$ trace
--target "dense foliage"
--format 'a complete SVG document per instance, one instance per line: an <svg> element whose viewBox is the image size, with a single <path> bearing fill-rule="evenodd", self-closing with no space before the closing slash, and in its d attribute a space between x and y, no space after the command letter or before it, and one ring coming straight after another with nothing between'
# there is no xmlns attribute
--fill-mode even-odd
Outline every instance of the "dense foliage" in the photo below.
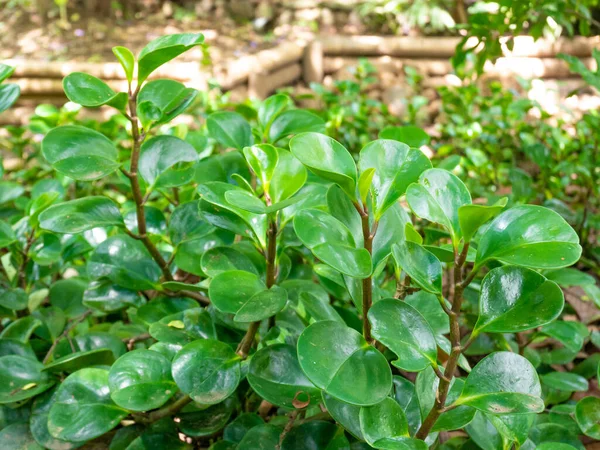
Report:
<svg viewBox="0 0 600 450"><path fill-rule="evenodd" d="M433 163L419 148L431 142L425 131L413 126L389 126L373 131L367 105L349 83L339 86L347 96L341 103L332 92L319 91L336 111L328 117L295 107L288 95L277 94L256 105L212 112L201 130L169 124L195 102L199 92L173 80L147 79L156 68L204 41L200 34L165 35L149 43L136 57L124 46L113 49L129 80L129 92L115 92L101 80L84 73L70 73L62 84L72 104L62 109L38 108L28 130L45 135L39 146L18 128L10 130L12 151L26 162L6 173L0 185L1 245L0 440L7 448L77 449L90 441L114 449L207 448L216 450L369 449L583 449L579 434L600 440L600 400L589 396L575 402L573 393L587 393L589 380L597 377L599 357L581 358L585 345L600 345L600 339L582 323L569 320L562 287L581 286L599 303L594 277L572 267L585 251L585 268L592 271L598 254L589 233L597 205L569 200L568 186L592 196L598 191L598 167L589 165L594 154L597 116L589 113L578 127L576 137L530 126L519 118L534 104L517 105L500 90L492 92L493 107L477 92L445 92L449 98L471 99L455 111L447 110L446 143ZM531 146L522 148L544 175L535 178L515 167L516 157L506 152L514 135ZM79 121L74 103L89 108L111 105L119 114L104 123ZM479 122L486 146L475 151L469 119ZM0 86L0 106L9 107L18 94L7 83ZM518 189L510 174L516 170L531 181L530 190ZM356 122L346 109L352 96L362 108ZM516 188L503 198L496 188L508 179ZM491 132L499 117L506 121L506 131ZM1 68L0 79L8 78L12 69ZM348 148L324 132L337 133ZM448 440L450 430L465 431Z"/></svg>

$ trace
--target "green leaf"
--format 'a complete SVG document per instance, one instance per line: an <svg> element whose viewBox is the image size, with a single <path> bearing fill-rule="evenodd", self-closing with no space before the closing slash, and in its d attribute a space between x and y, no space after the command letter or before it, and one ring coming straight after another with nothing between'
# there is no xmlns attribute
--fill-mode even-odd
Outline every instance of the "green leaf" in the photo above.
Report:
<svg viewBox="0 0 600 450"><path fill-rule="evenodd" d="M149 331L151 336L159 341L180 345L184 345L198 339L216 339L217 335L214 322L209 312L202 308L194 308L163 317L161 320L150 325Z"/></svg>
<svg viewBox="0 0 600 450"><path fill-rule="evenodd" d="M4 64L0 63L0 83L9 78L14 73L15 69L13 66L11 66Z"/></svg>
<svg viewBox="0 0 600 450"><path fill-rule="evenodd" d="M117 235L107 239L96 248L90 258L87 265L88 275L94 279L106 277L119 286L135 290L156 289L162 272L142 243L126 235Z"/></svg>
<svg viewBox="0 0 600 450"><path fill-rule="evenodd" d="M430 139L429 135L421 128L414 126L404 126L400 127L385 127L379 134L379 139L384 139L395 140L405 144L413 148L418 148L429 143Z"/></svg>
<svg viewBox="0 0 600 450"><path fill-rule="evenodd" d="M345 428L350 433L358 439L365 440L360 427L360 414L361 406L353 405L339 400L332 396L322 392L323 402L329 413L334 420Z"/></svg>
<svg viewBox="0 0 600 450"><path fill-rule="evenodd" d="M431 328L425 319L416 309L404 302L394 299L384 299L375 303L369 310L368 317L371 324L373 336L397 355L398 360L391 363L395 366L405 371L420 371L431 365L437 368L437 344Z"/></svg>
<svg viewBox="0 0 600 450"><path fill-rule="evenodd" d="M470 406L484 412L488 412L492 414L514 414L537 413L544 411L544 403L541 398L541 386L535 369L526 358L511 352L495 352L482 359L473 369L467 378L461 395L456 404Z"/></svg>
<svg viewBox="0 0 600 450"><path fill-rule="evenodd" d="M143 305L144 301L141 296L135 291L124 288L114 284L109 280L98 280L90 283L85 290L82 300L83 305L96 309L105 313L109 313L121 310L130 306L138 308Z"/></svg>
<svg viewBox="0 0 600 450"><path fill-rule="evenodd" d="M502 333L523 331L541 326L554 320L560 315L564 305L564 299L562 291L554 282L548 280L538 273L532 270L515 266L504 266L492 270L484 277L481 288L479 303L479 316L473 332L498 332Z"/></svg>
<svg viewBox="0 0 600 450"><path fill-rule="evenodd" d="M14 288L12 289L8 289L4 291L0 294L0 306L12 310L20 311L28 307L28 295L23 289L19 288Z"/></svg>
<svg viewBox="0 0 600 450"><path fill-rule="evenodd" d="M258 144L250 147L244 147L243 152L244 156L248 164L261 182L264 190L267 194L269 193L270 183L276 167L278 163L278 152L276 148L269 144Z"/></svg>
<svg viewBox="0 0 600 450"><path fill-rule="evenodd" d="M278 153L278 160L276 168L271 178L270 187L269 192L273 203L277 204L291 197L303 187L307 179L307 171L303 164L290 152L284 149L277 149Z"/></svg>
<svg viewBox="0 0 600 450"><path fill-rule="evenodd" d="M57 233L71 234L80 233L97 227L124 226L123 218L117 206L113 201L106 197L98 196L91 196L61 203L51 206L40 214L39 219L41 228Z"/></svg>
<svg viewBox="0 0 600 450"><path fill-rule="evenodd" d="M161 297L154 299L137 309L137 317L148 325L157 322L166 316L197 307L198 305L195 300L187 298L180 298Z"/></svg>
<svg viewBox="0 0 600 450"><path fill-rule="evenodd" d="M206 339L192 342L179 351L173 360L172 367L173 377L181 391L189 395L196 402L207 405L220 403L232 394L238 386L241 377L240 364L240 358L227 344L214 340Z"/></svg>
<svg viewBox="0 0 600 450"><path fill-rule="evenodd" d="M261 424L263 425L258 425L249 430L237 446L236 449L269 450L275 450L279 444L282 429L274 425L268 424Z"/></svg>
<svg viewBox="0 0 600 450"><path fill-rule="evenodd" d="M294 400L310 402L310 404L318 404L321 398L320 392L306 377L302 371L298 362L298 356L294 347L284 344L275 344L261 349L252 356L247 377L251 387L261 398L279 407L294 409Z"/></svg>
<svg viewBox="0 0 600 450"><path fill-rule="evenodd" d="M462 234L459 222L458 211L461 206L471 204L471 196L463 182L457 177L448 171L440 169L429 169L422 173L419 179L419 183L410 185L406 193L406 199L412 211L419 217L441 225L450 233L455 248Z"/></svg>
<svg viewBox="0 0 600 450"><path fill-rule="evenodd" d="M2 442L2 446L7 449L24 450L44 450L34 438L31 432L30 427L27 423L13 423L3 428L0 432L0 441Z"/></svg>
<svg viewBox="0 0 600 450"><path fill-rule="evenodd" d="M544 275L547 279L556 283L562 287L585 286L595 286L595 278L589 274L573 268L564 268L545 272Z"/></svg>
<svg viewBox="0 0 600 450"><path fill-rule="evenodd" d="M507 203L508 199L507 197L503 197L494 204L489 206L481 205L464 205L458 208L458 218L465 242L469 242L481 226L502 212Z"/></svg>
<svg viewBox="0 0 600 450"><path fill-rule="evenodd" d="M3 221L0 224L0 247L5 248L11 244L16 241L16 236L10 225Z"/></svg>
<svg viewBox="0 0 600 450"><path fill-rule="evenodd" d="M191 201L177 206L173 211L171 215L168 227L170 239L175 245L188 241L205 236L216 229L201 217L197 201Z"/></svg>
<svg viewBox="0 0 600 450"><path fill-rule="evenodd" d="M254 140L252 134L250 124L238 113L226 111L219 111L208 116L207 121L207 128L210 136L226 148L234 148L241 151L246 147L252 146Z"/></svg>
<svg viewBox="0 0 600 450"><path fill-rule="evenodd" d="M552 389L555 389L567 392L586 392L589 388L588 381L583 377L574 373L564 372L551 372L540 376L541 380L544 385Z"/></svg>
<svg viewBox="0 0 600 450"><path fill-rule="evenodd" d="M113 53L123 68L127 79L129 84L132 83L135 65L135 57L131 51L127 48L122 46L116 46L111 49Z"/></svg>
<svg viewBox="0 0 600 450"><path fill-rule="evenodd" d="M43 371L54 372L66 372L71 373L86 367L107 365L105 366L110 366L115 360L112 350L105 348L101 348L83 352L75 352L56 359L44 367Z"/></svg>
<svg viewBox="0 0 600 450"><path fill-rule="evenodd" d="M22 195L25 191L24 187L18 183L7 181L0 181L0 204L3 204L11 202L15 200Z"/></svg>
<svg viewBox="0 0 600 450"><path fill-rule="evenodd" d="M215 277L224 272L237 270L241 270L258 275L258 271L252 261L247 255L236 249L231 247L215 247L203 253L201 264L203 272L210 277Z"/></svg>
<svg viewBox="0 0 600 450"><path fill-rule="evenodd" d="M300 133L307 132L317 132L321 133L325 131L325 123L322 118L308 111L300 109L292 109L279 114L271 123L269 130L269 142L275 143L286 137Z"/></svg>
<svg viewBox="0 0 600 450"><path fill-rule="evenodd" d="M99 107L103 105L110 105L120 110L124 109L128 101L127 94L123 93L116 93L105 83L101 80L91 75L80 72L74 72L63 78L63 88L68 99L73 102L86 107Z"/></svg>
<svg viewBox="0 0 600 450"><path fill-rule="evenodd" d="M242 413L226 426L223 433L223 440L235 445L241 441L249 430L264 423L263 419L255 413Z"/></svg>
<svg viewBox="0 0 600 450"><path fill-rule="evenodd" d="M219 273L211 282L209 288L209 296L213 305L221 312L235 314L234 320L241 322L250 322L262 320L274 315L284 307L287 301L287 294L286 290L277 286L268 289L257 275L245 271L236 270Z"/></svg>
<svg viewBox="0 0 600 450"><path fill-rule="evenodd" d="M50 408L54 403L56 398L57 388L52 388L34 399L31 409L31 416L29 422L31 433L37 442L45 448L53 450L70 450L81 446L81 443L64 441L55 438L51 436L48 430L48 419Z"/></svg>
<svg viewBox="0 0 600 450"><path fill-rule="evenodd" d="M258 109L257 113L259 122L266 131L268 129L273 121L278 116L290 106L293 104L289 96L284 94L277 94L269 97L262 102Z"/></svg>
<svg viewBox="0 0 600 450"><path fill-rule="evenodd" d="M44 138L42 142L42 154L55 170L71 178L82 181L92 181L103 177L115 171L120 165L118 161L118 151L112 142L102 134L84 127L68 125L52 129Z"/></svg>
<svg viewBox="0 0 600 450"><path fill-rule="evenodd" d="M312 251L317 258L339 271L352 277L365 278L369 276L372 270L370 254L363 248L355 248L354 238L346 226L329 214L315 209L309 209L298 212L294 218L294 229L301 242Z"/></svg>
<svg viewBox="0 0 600 450"><path fill-rule="evenodd" d="M19 85L10 83L12 84L6 84L0 85L0 113L8 109L16 102L19 97L20 93L20 89Z"/></svg>
<svg viewBox="0 0 600 450"><path fill-rule="evenodd" d="M290 142L290 149L293 155L309 169L317 175L327 180L338 184L351 199L356 200L357 171L355 163L351 155L345 147L338 142L331 138L322 134L309 132L296 135Z"/></svg>
<svg viewBox="0 0 600 450"><path fill-rule="evenodd" d="M403 241L392 246L392 251L394 258L400 269L404 270L416 284L426 291L436 294L441 294L442 288L442 267L440 262L433 253L430 252L420 245L414 242L408 241Z"/></svg>
<svg viewBox="0 0 600 450"><path fill-rule="evenodd" d="M26 357L15 355L0 356L0 377L3 381L0 385L0 404L7 404L19 402L35 396L47 390L54 384L54 380L45 372L42 371L43 365L36 360Z"/></svg>
<svg viewBox="0 0 600 450"><path fill-rule="evenodd" d="M11 323L0 333L0 337L4 339L14 339L26 344L35 329L42 325L41 321L33 316L25 316Z"/></svg>
<svg viewBox="0 0 600 450"><path fill-rule="evenodd" d="M362 173L370 169L375 170L371 185L373 195L375 219L379 220L383 213L403 195L410 184L419 180L419 176L426 170L432 168L429 160L421 151L396 141L380 139L369 143L360 152L359 168Z"/></svg>
<svg viewBox="0 0 600 450"><path fill-rule="evenodd" d="M242 190L231 190L225 193L225 199L230 205L238 209L256 214L267 214L267 208L265 204L252 193Z"/></svg>
<svg viewBox="0 0 600 450"><path fill-rule="evenodd" d="M505 263L534 268L559 268L571 265L577 261L581 254L581 247L579 243L579 238L574 230L558 213L544 207L533 205L520 205L512 208L500 214L489 226L481 238L477 250L476 265L480 266L489 260L498 260Z"/></svg>
<svg viewBox="0 0 600 450"><path fill-rule="evenodd" d="M170 171L174 170L174 166L178 164L196 162L198 158L196 151L190 144L174 136L162 135L153 138L143 143L141 147L141 151L139 161L139 171L140 175L149 186L159 185L163 178L168 176ZM169 187L177 186L188 183L193 177L193 169L191 164L182 176L177 178L175 183L169 182ZM173 181L171 177L168 181Z"/></svg>
<svg viewBox="0 0 600 450"><path fill-rule="evenodd" d="M112 366L109 373L108 382L111 398L119 407L134 411L145 411L158 408L165 404L177 391L177 387L171 376L171 361L159 353L149 350L134 350L120 357Z"/></svg>
<svg viewBox="0 0 600 450"><path fill-rule="evenodd" d="M169 122L182 113L191 105L197 96L198 92L196 89L189 88L177 81L166 79L162 79L147 82L140 91L138 95L138 115L143 104L153 105L149 109L158 109L158 117L149 117L153 122L151 126L157 125ZM148 124L143 127L148 130Z"/></svg>
<svg viewBox="0 0 600 450"><path fill-rule="evenodd" d="M54 438L70 441L85 441L101 436L115 427L129 414L126 410L120 408L111 401L108 385L108 370L92 368L86 368L69 375L59 387L54 404L51 406L48 418L48 430Z"/></svg>
<svg viewBox="0 0 600 450"><path fill-rule="evenodd" d="M583 324L578 322L556 321L543 326L540 330L541 333L547 335L560 342L569 350L573 352L578 352L583 346L584 340L589 334L587 327Z"/></svg>
<svg viewBox="0 0 600 450"><path fill-rule="evenodd" d="M313 420L302 424L293 428L286 436L281 446L281 450L319 450L323 449L338 450L345 450L349 449L349 444L347 439L344 434L343 429L329 422Z"/></svg>
<svg viewBox="0 0 600 450"><path fill-rule="evenodd" d="M153 40L144 47L138 56L138 83L141 85L154 70L195 46L200 45L204 42L204 36L201 34L186 33L184 34L175 34L162 36Z"/></svg>
<svg viewBox="0 0 600 450"><path fill-rule="evenodd" d="M578 402L576 408L575 416L577 423L584 434L595 439L600 439L600 399L595 397L585 397Z"/></svg>
<svg viewBox="0 0 600 450"><path fill-rule="evenodd" d="M392 383L391 372L385 357L373 347L369 346L362 336L354 330L344 325L334 321L322 321L312 324L303 331L298 340L298 354L300 366L309 379L318 387L334 397L351 404L366 406L378 403L384 399L390 391Z"/></svg>
<svg viewBox="0 0 600 450"><path fill-rule="evenodd" d="M388 397L379 403L371 406L363 406L360 410L359 416L361 432L367 442L375 448L379 448L376 442L382 439L400 437L409 437L408 424L404 412L399 404L393 398Z"/></svg>

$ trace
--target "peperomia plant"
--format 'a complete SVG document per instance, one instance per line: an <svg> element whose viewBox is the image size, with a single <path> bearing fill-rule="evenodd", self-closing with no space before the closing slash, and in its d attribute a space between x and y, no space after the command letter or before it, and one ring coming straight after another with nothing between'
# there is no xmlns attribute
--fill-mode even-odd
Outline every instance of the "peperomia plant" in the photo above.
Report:
<svg viewBox="0 0 600 450"><path fill-rule="evenodd" d="M128 92L116 92L99 79L77 72L64 78L68 99L86 107L110 105L129 125L110 136L83 125L60 125L45 134L40 152L57 174L1 202L5 208L0 301L3 329L0 335L0 439L7 448L71 449L90 444L116 449L210 448L214 450L377 449L478 448L489 449L580 448L578 432L597 438L599 409L597 398L565 403L574 391L587 391L587 379L596 376L597 366L583 365L572 373L555 371L552 365L572 363L590 336L584 324L562 320L564 294L554 280L563 280L582 254L577 234L558 213L537 205L507 206L506 198L489 205L474 203L465 184L451 172L435 167L417 147L428 138L411 127L386 129L355 156L341 144L323 133L324 123L318 116L294 107L286 95L271 96L246 118L236 112L220 111L209 115L205 133L166 127L194 101L196 91L172 80L148 80L154 69L202 42L202 35L166 35L152 42L136 57L124 47L114 48L129 81ZM551 420L537 419L549 407ZM463 430L449 441L447 431Z"/></svg>

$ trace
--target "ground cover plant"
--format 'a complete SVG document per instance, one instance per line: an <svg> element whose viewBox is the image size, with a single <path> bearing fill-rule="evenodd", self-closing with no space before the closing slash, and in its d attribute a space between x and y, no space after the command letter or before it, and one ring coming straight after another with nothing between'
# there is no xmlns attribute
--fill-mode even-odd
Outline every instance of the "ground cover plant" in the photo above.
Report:
<svg viewBox="0 0 600 450"><path fill-rule="evenodd" d="M3 219L1 227L0 441L9 448L71 449L95 446L114 449L212 448L216 450L369 449L583 449L581 436L599 440L600 398L582 395L598 377L598 354L585 358L584 349L600 341L584 324L571 320L560 285L594 285L594 278L573 268L584 251L578 230L553 209L502 196L487 204L477 203L460 177L430 161L419 148L429 137L416 127L382 128L377 139L351 149L326 134L327 123L321 116L295 107L287 95L273 95L257 106L210 113L202 131L168 124L192 105L199 92L170 79L147 80L156 68L195 46L203 45L202 34L167 35L149 43L136 57L125 47L113 49L129 80L128 92L115 92L101 80L84 73L70 73L62 83L70 101L87 108L111 105L119 115L105 123L74 123L70 111L39 109L35 125L45 133L39 151L27 156L38 163L9 172L0 186Z"/></svg>

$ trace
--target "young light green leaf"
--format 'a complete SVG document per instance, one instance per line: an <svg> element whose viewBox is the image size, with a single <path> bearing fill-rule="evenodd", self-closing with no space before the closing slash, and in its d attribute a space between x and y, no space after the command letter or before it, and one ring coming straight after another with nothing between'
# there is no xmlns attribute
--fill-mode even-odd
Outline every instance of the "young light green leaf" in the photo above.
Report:
<svg viewBox="0 0 600 450"><path fill-rule="evenodd" d="M274 144L280 140L293 134L297 134L305 132L318 132L320 133L325 131L325 123L322 118L311 112L300 109L291 109L280 114L271 122L269 129L269 141Z"/></svg>
<svg viewBox="0 0 600 450"><path fill-rule="evenodd" d="M317 175L327 180L338 184L351 199L356 200L357 171L355 163L351 155L345 147L333 139L327 136L317 133L309 132L296 135L290 142L290 149L293 155L309 169Z"/></svg>
<svg viewBox="0 0 600 450"><path fill-rule="evenodd" d="M458 208L458 218L465 242L469 242L481 226L502 212L507 203L508 199L507 197L503 197L494 204L489 206L481 205L464 205Z"/></svg>
<svg viewBox="0 0 600 450"><path fill-rule="evenodd" d="M78 72L74 72L63 78L63 88L68 99L73 102L86 107L99 107L103 105L110 105L120 110L124 109L127 103L127 94L123 93L117 93L101 80L89 74Z"/></svg>
<svg viewBox="0 0 600 450"><path fill-rule="evenodd" d="M122 46L116 46L112 48L112 51L124 70L127 79L129 84L132 83L135 66L135 57L131 51L127 48Z"/></svg>
<svg viewBox="0 0 600 450"><path fill-rule="evenodd" d="M412 148L419 148L424 145L427 145L430 141L429 135L421 128L414 126L409 126L395 127L393 126L384 128L379 134L379 139L395 140L405 144Z"/></svg>
<svg viewBox="0 0 600 450"><path fill-rule="evenodd" d="M362 173L371 168L376 170L372 180L375 219L378 220L386 210L404 194L410 184L419 180L419 176L426 170L431 168L431 164L428 158L419 150L410 147L397 141L381 139L369 143L360 152L359 168Z"/></svg>

